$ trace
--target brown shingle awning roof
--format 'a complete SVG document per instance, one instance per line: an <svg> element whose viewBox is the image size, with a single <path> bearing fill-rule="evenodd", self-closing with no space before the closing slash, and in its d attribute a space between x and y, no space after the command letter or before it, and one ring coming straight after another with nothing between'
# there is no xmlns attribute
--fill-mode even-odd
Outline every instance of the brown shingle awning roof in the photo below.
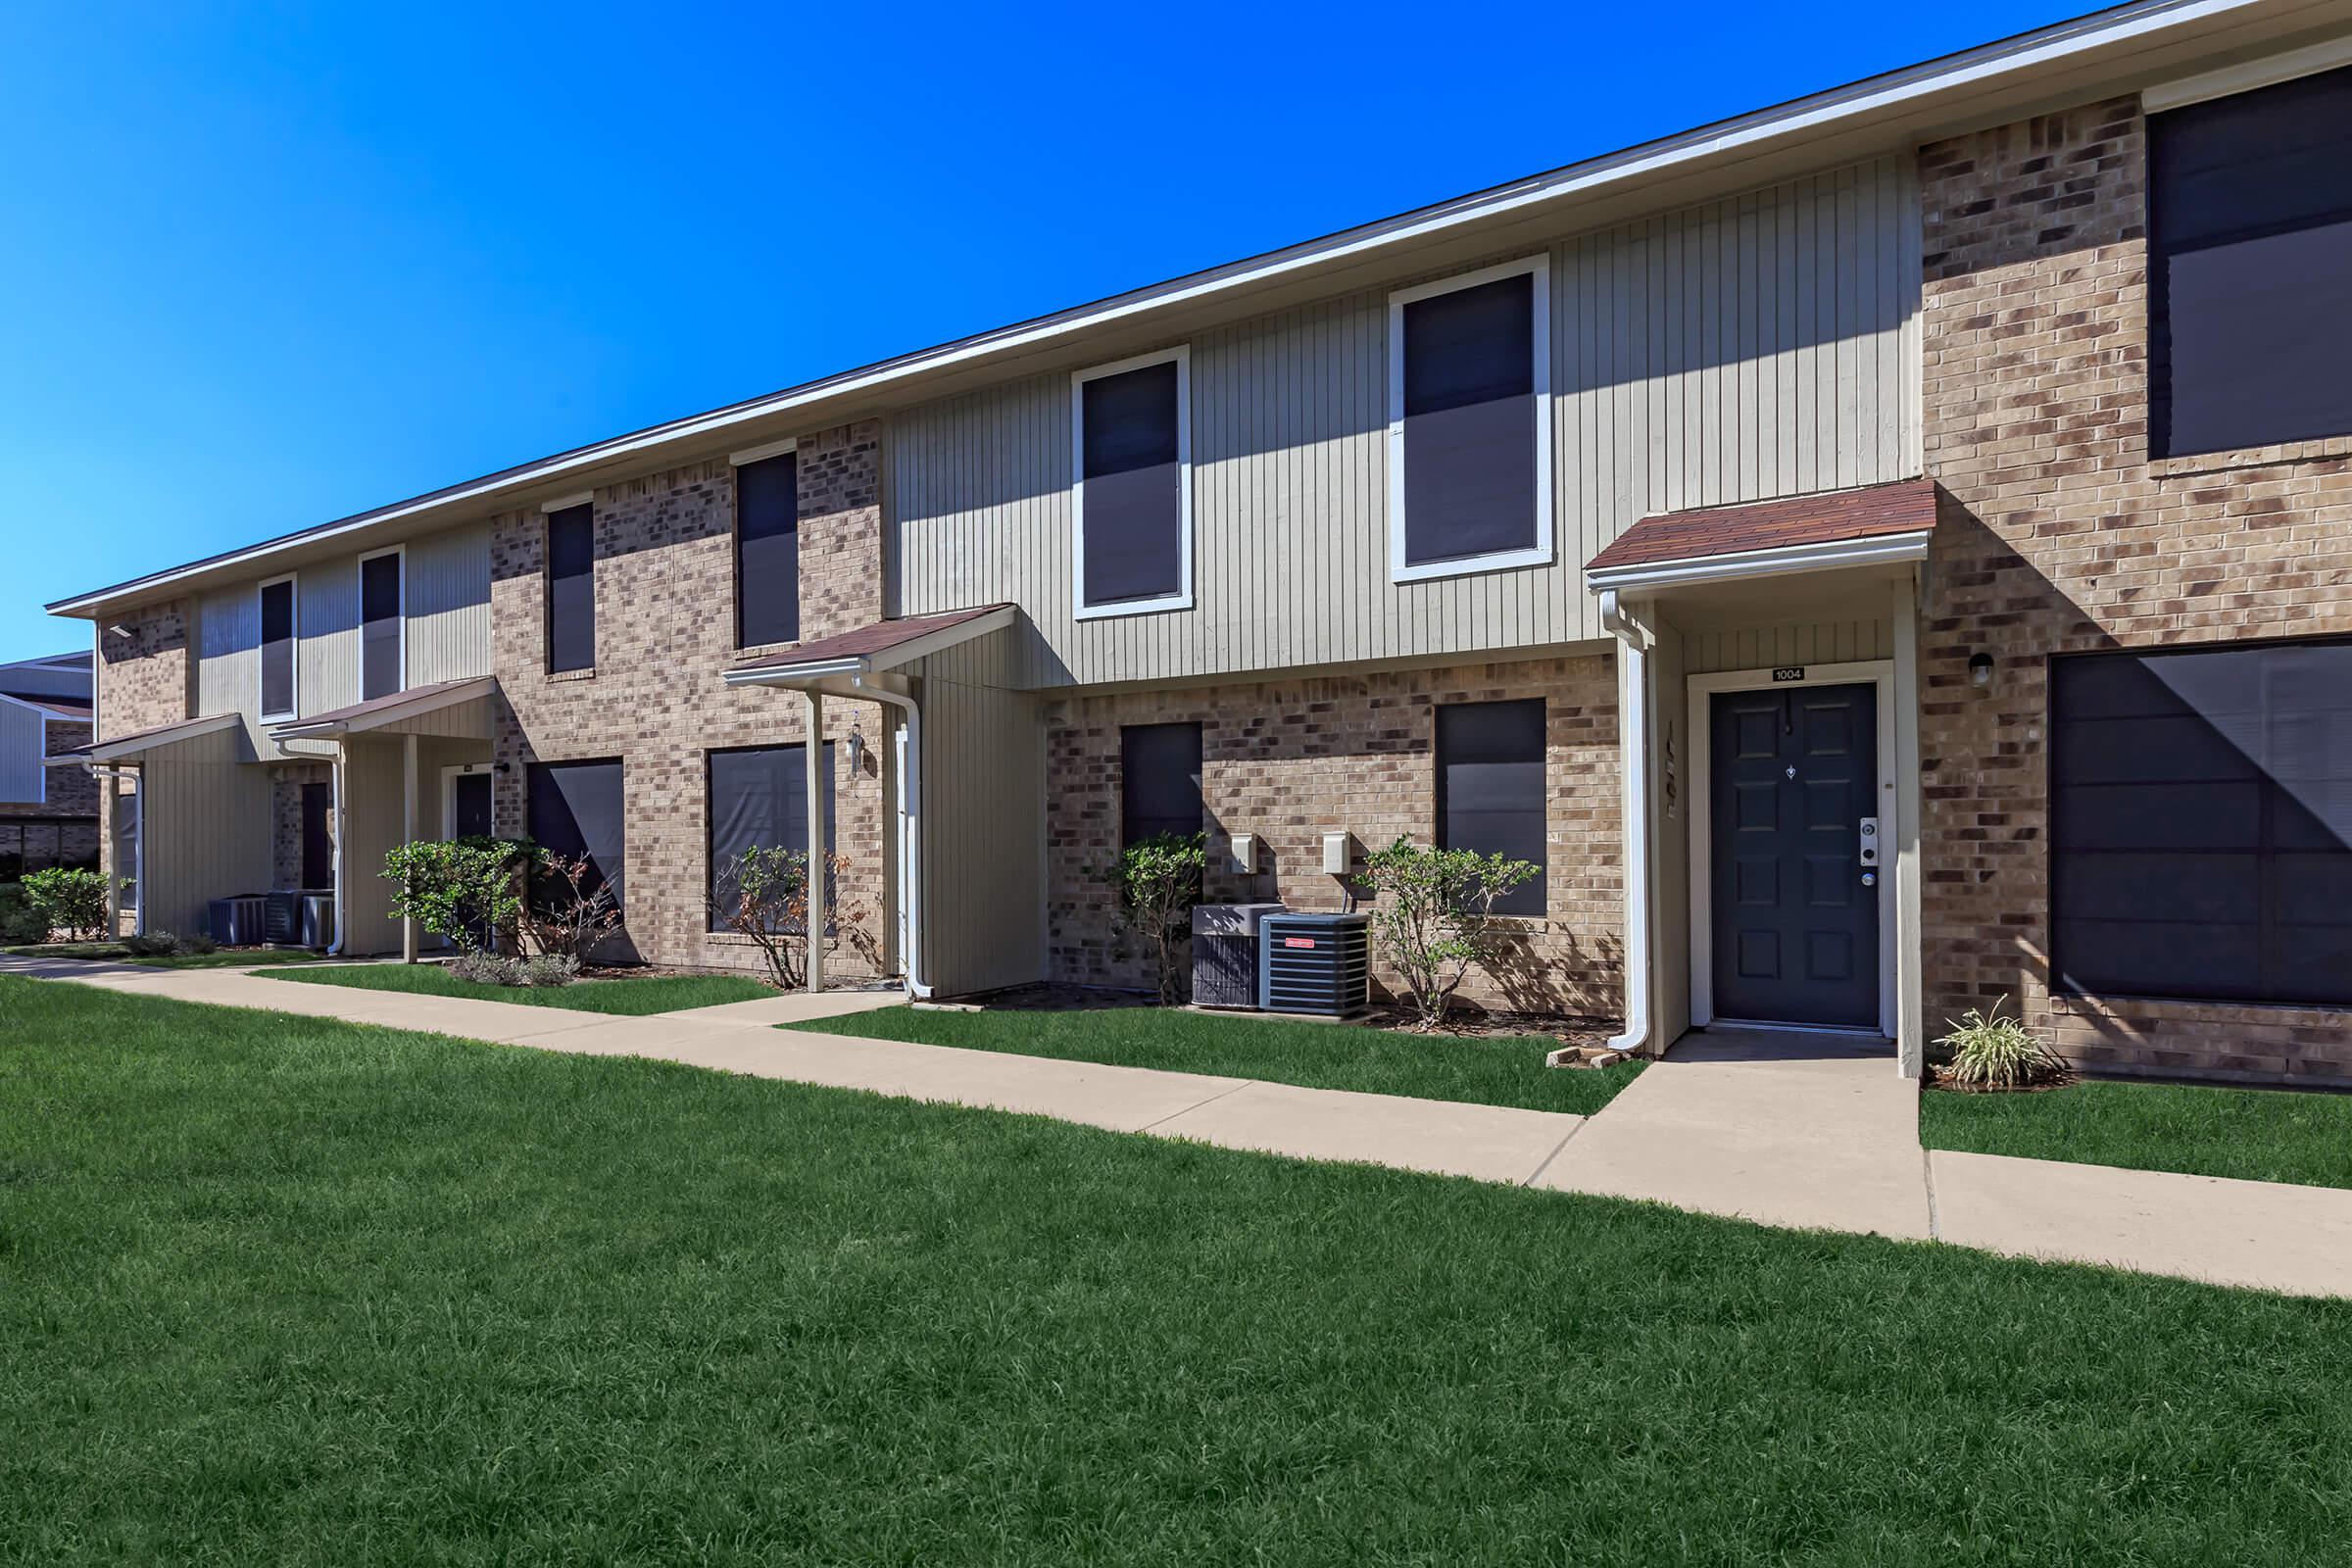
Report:
<svg viewBox="0 0 2352 1568"><path fill-rule="evenodd" d="M279 736L297 737L373 729L387 723L411 718L490 694L496 684L494 676L475 676L429 683L367 701L273 724L270 729Z"/></svg>
<svg viewBox="0 0 2352 1568"><path fill-rule="evenodd" d="M1010 624L1014 610L1010 604L997 604L956 612L882 620L843 633L803 643L788 651L745 662L726 670L728 681L740 684L757 677L787 678L795 672L820 673L856 662L869 668L886 667Z"/></svg>
<svg viewBox="0 0 2352 1568"><path fill-rule="evenodd" d="M1730 507L1653 514L1640 521L1588 562L1586 571L1597 577L1640 575L1640 568L1736 556L1901 538L1933 531L1936 511L1936 484L1919 478L1832 493Z"/></svg>

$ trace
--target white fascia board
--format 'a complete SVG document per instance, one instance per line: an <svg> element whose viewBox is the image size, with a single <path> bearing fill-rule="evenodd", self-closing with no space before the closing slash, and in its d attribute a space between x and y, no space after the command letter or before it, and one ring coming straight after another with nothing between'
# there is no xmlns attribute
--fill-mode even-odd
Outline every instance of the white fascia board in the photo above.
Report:
<svg viewBox="0 0 2352 1568"><path fill-rule="evenodd" d="M2152 114L2288 81L2352 64L2352 34L2310 46L2205 73L2147 88L2142 94L2142 111Z"/></svg>
<svg viewBox="0 0 2352 1568"><path fill-rule="evenodd" d="M812 680L844 674L858 675L869 672L870 664L866 656L726 671L722 677L725 685L731 687L769 685L796 687Z"/></svg>
<svg viewBox="0 0 2352 1568"><path fill-rule="evenodd" d="M50 604L50 614L83 615L129 593L150 594L196 574L228 570L428 511L487 501L655 449L687 443L825 400L881 390L1001 353L1037 348L1161 310L1258 286L1299 271L1424 244L1443 234L1532 208L1659 176L1681 168L1912 109L1926 101L2192 23L2258 8L2264 0L2148 0L1903 70L1232 265L798 386L758 400L666 423L301 533Z"/></svg>
<svg viewBox="0 0 2352 1568"><path fill-rule="evenodd" d="M1876 537L1625 565L1585 572L1589 591L1645 592L1709 583L1757 579L1816 571L1920 562L1927 558L1931 531L1924 529Z"/></svg>

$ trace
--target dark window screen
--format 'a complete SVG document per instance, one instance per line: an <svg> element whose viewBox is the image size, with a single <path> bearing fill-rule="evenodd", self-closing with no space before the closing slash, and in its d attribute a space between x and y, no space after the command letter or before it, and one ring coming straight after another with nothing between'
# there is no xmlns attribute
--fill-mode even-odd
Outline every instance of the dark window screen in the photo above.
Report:
<svg viewBox="0 0 2352 1568"><path fill-rule="evenodd" d="M1178 365L1170 361L1080 383L1082 436L1084 600L1089 607L1173 596L1182 590L1182 486Z"/></svg>
<svg viewBox="0 0 2352 1568"><path fill-rule="evenodd" d="M1531 548L1538 542L1537 402L1535 396L1534 277L1519 275L1416 300L1402 307L1405 563L1415 565Z"/></svg>
<svg viewBox="0 0 2352 1568"><path fill-rule="evenodd" d="M360 564L362 627L363 700L369 700L399 692L405 685L402 658L401 558L396 554L373 557Z"/></svg>
<svg viewBox="0 0 2352 1568"><path fill-rule="evenodd" d="M295 583L287 581L266 585L260 592L261 707L263 714L273 716L292 714L294 708L295 654Z"/></svg>
<svg viewBox="0 0 2352 1568"><path fill-rule="evenodd" d="M1121 731L1122 848L1161 833L1188 835L1203 830L1202 768L1202 729L1197 722L1123 727Z"/></svg>
<svg viewBox="0 0 2352 1568"><path fill-rule="evenodd" d="M547 516L547 617L548 666L552 673L594 668L596 645L594 571L593 504L581 504Z"/></svg>
<svg viewBox="0 0 2352 1568"><path fill-rule="evenodd" d="M2152 116L2148 119L2150 250L2150 451L2157 456L2207 452L2352 434L2352 67Z"/></svg>
<svg viewBox="0 0 2352 1568"><path fill-rule="evenodd" d="M527 834L540 847L567 858L584 855L592 861L592 874L583 884L584 893L609 884L618 904L624 897L625 818L622 761L612 760L530 764L527 776Z"/></svg>
<svg viewBox="0 0 2352 1568"><path fill-rule="evenodd" d="M2180 653L2064 657L2051 663L2051 806L2053 952L2061 988L2075 993L2336 1004L2352 1003L2352 643L2301 643Z"/></svg>
<svg viewBox="0 0 2352 1568"><path fill-rule="evenodd" d="M754 847L805 853L808 847L806 755L803 744L711 752L707 759L710 836L709 868L712 931L726 928L717 911L732 907L738 895L730 871L733 859ZM821 761L825 849L835 849L834 743L826 742Z"/></svg>
<svg viewBox="0 0 2352 1568"><path fill-rule="evenodd" d="M800 582L797 479L797 454L788 454L745 465L737 469L737 646L741 648L799 639Z"/></svg>
<svg viewBox="0 0 2352 1568"><path fill-rule="evenodd" d="M306 782L301 787L300 803L302 817L301 862L301 886L307 889L330 889L333 884L333 842L331 821L332 784Z"/></svg>
<svg viewBox="0 0 2352 1568"><path fill-rule="evenodd" d="M1439 847L1501 855L1546 868L1545 708L1543 699L1439 707L1436 727ZM1494 904L1496 913L1541 916L1546 911L1545 874L1539 874Z"/></svg>

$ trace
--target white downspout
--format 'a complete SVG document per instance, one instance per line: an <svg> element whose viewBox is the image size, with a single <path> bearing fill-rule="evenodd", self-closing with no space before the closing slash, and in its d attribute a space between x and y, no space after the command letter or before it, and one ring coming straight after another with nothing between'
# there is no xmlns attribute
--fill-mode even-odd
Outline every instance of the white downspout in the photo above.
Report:
<svg viewBox="0 0 2352 1568"><path fill-rule="evenodd" d="M344 955L347 935L345 889L346 875L345 852L349 826L345 819L347 741L338 741L330 769L332 793L331 819L334 829L331 859L333 882L334 937L327 950L327 957Z"/></svg>
<svg viewBox="0 0 2352 1568"><path fill-rule="evenodd" d="M1622 785L1625 941L1624 959L1626 1016L1624 1032L1607 1041L1609 1049L1635 1054L1646 1048L1651 1033L1650 999L1653 984L1650 931L1651 855L1648 829L1649 794L1648 632L1623 612L1616 590L1603 590L1598 598L1602 625L1619 638L1619 693L1620 744L1624 759Z"/></svg>
<svg viewBox="0 0 2352 1568"><path fill-rule="evenodd" d="M899 734L898 808L902 824L899 847L900 868L899 947L905 961L906 990L911 1000L928 1000L934 991L921 977L921 860L920 812L921 718L919 706L910 698L877 685L869 687L861 673L853 676L853 683L866 695L900 710L906 720Z"/></svg>

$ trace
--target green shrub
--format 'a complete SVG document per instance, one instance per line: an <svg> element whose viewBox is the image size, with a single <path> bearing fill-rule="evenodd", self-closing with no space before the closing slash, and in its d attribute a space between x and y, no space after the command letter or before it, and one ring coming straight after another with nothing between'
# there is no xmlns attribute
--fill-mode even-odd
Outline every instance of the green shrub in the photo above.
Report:
<svg viewBox="0 0 2352 1568"><path fill-rule="evenodd" d="M22 885L16 882L0 883L0 946L24 946L39 944L47 940L51 929L47 915L32 904Z"/></svg>
<svg viewBox="0 0 2352 1568"><path fill-rule="evenodd" d="M1191 931L1191 910L1200 902L1205 863L1205 834L1197 831L1190 834L1160 833L1141 840L1125 849L1109 872L1122 925L1145 942L1153 959L1158 1000L1165 1005L1183 1002L1189 993L1184 957Z"/></svg>
<svg viewBox="0 0 2352 1568"><path fill-rule="evenodd" d="M395 885L391 913L395 919L414 919L425 930L457 944L466 955L495 950L501 941L514 938L523 908L521 872L536 852L524 841L474 837L452 841L419 841L397 846L387 854L383 877Z"/></svg>
<svg viewBox="0 0 2352 1568"><path fill-rule="evenodd" d="M1470 851L1415 846L1402 837L1365 858L1365 875L1378 901L1371 925L1382 950L1398 973L1413 1004L1420 1030L1439 1028L1454 995L1472 967L1492 964L1498 951L1493 906L1498 900L1541 872L1532 862Z"/></svg>
<svg viewBox="0 0 2352 1568"><path fill-rule="evenodd" d="M1958 1020L1948 1020L1952 1029L1936 1043L1951 1054L1943 1076L1951 1087L1980 1092L2012 1090L2066 1081L2072 1068L2032 1035L2018 1018L2002 1014L2005 998L1997 1001L1989 1014L1973 1008Z"/></svg>
<svg viewBox="0 0 2352 1568"><path fill-rule="evenodd" d="M49 935L61 930L75 939L96 939L106 918L106 883L99 873L86 869L52 867L27 874L23 883L26 898L47 919Z"/></svg>

